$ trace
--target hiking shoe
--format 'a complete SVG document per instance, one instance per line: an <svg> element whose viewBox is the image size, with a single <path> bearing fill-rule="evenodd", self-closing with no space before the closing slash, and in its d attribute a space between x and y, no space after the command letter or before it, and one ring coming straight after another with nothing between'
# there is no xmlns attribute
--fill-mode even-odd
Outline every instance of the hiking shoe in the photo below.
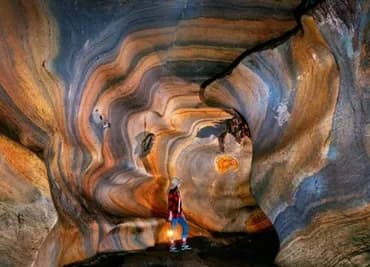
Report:
<svg viewBox="0 0 370 267"><path fill-rule="evenodd" d="M170 246L169 251L169 252L173 253L178 252L178 248L177 250L176 246Z"/></svg>
<svg viewBox="0 0 370 267"><path fill-rule="evenodd" d="M183 244L182 243L181 248L182 251L187 250L191 250L192 248L187 244Z"/></svg>

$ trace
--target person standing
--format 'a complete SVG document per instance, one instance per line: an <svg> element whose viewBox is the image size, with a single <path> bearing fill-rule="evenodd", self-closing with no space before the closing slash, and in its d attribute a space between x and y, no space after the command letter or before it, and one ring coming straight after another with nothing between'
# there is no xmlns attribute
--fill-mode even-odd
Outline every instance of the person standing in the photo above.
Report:
<svg viewBox="0 0 370 267"><path fill-rule="evenodd" d="M173 234L178 223L182 226L182 237L181 250L190 250L191 248L187 243L188 229L188 225L185 218L182 208L182 201L179 189L181 182L180 178L174 176L171 181L168 196L168 219L171 223L171 228ZM174 235L172 234L170 238L170 247L169 252L177 252L176 243L175 245Z"/></svg>

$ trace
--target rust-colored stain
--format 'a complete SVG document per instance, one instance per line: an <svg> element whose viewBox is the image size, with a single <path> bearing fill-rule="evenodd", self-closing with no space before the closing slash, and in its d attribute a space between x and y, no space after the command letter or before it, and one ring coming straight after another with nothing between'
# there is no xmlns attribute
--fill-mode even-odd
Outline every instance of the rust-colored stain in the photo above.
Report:
<svg viewBox="0 0 370 267"><path fill-rule="evenodd" d="M251 214L250 217L246 220L245 225L246 223L246 229L248 233L253 233L260 232L264 230L268 229L272 227L272 225L270 221L267 217L263 212L263 211L259 209L255 209Z"/></svg>
<svg viewBox="0 0 370 267"><path fill-rule="evenodd" d="M215 161L216 169L219 173L224 173L228 171L234 171L238 170L239 166L239 164L238 160L233 157L229 155L225 155L221 156L218 156Z"/></svg>

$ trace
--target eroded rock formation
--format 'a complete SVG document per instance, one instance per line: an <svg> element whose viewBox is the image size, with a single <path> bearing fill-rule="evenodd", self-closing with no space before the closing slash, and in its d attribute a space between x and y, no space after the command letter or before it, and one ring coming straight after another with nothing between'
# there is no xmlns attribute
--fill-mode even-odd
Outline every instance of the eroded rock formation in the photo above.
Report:
<svg viewBox="0 0 370 267"><path fill-rule="evenodd" d="M0 137L0 160L1 164L0 173L0 266L30 266L35 259L38 250L49 232L56 222L56 212L52 203L48 184L45 164L32 152L6 137L2 135Z"/></svg>
<svg viewBox="0 0 370 267"><path fill-rule="evenodd" d="M260 232L274 225L282 246L276 261L283 266L315 266L360 265L369 262L370 143L369 138L369 4L362 0L324 1L301 17L296 16L315 1L259 1L78 1L40 1L4 1L0 8L0 40L1 52L0 101L2 134L6 143L17 143L43 158L46 165L50 190L59 219L40 249L34 266L59 266L82 260L101 252L142 249L166 240L167 191L170 176L180 176L185 181L182 190L185 212L191 226L191 235L209 236L214 232ZM27 193L26 186L18 185L20 197Z"/></svg>
<svg viewBox="0 0 370 267"><path fill-rule="evenodd" d="M303 30L278 47L247 56L236 68L231 75L212 84L203 91L205 99L211 103L216 103L235 109L247 119L253 136L253 159L250 182L250 186L258 204L271 220L279 236L281 246L277 261L281 266L364 266L370 264L369 211L370 175L368 131L369 125L369 60L369 4L362 1L325 1L301 18Z"/></svg>

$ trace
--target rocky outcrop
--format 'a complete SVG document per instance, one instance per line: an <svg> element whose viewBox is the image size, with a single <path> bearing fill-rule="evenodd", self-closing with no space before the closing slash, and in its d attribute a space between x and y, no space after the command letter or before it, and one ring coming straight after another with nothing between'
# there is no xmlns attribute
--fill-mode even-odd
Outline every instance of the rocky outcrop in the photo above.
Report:
<svg viewBox="0 0 370 267"><path fill-rule="evenodd" d="M32 152L0 134L0 160L1 164L0 173L0 266L30 266L35 259L38 251L46 236L56 222L56 212L52 203L48 184L45 164Z"/></svg>
<svg viewBox="0 0 370 267"><path fill-rule="evenodd" d="M0 43L2 56L0 62L0 88L1 132L15 143L41 157L46 165L50 190L59 219L40 249L34 266L60 266L82 260L101 252L142 249L167 240L166 231L167 193L170 176L181 176L184 182L182 189L185 210L193 236L210 236L214 232L235 232L256 233L274 226L280 238L281 249L276 262L284 266L312 266L361 265L368 261L368 208L370 165L369 131L368 52L369 5L363 1L324 1L297 21L298 14L317 1L227 1L82 1L41 1L5 1L0 8ZM27 188L19 184L19 196L27 196ZM30 178L38 186L35 173ZM329 234L334 230L339 234L335 237Z"/></svg>
<svg viewBox="0 0 370 267"><path fill-rule="evenodd" d="M364 266L370 263L369 244L369 201L370 169L368 149L369 105L367 74L369 69L368 33L369 29L369 4L362 1L325 1L301 19L303 28L300 32L278 47L247 56L233 71L231 75L216 81L204 90L204 98L209 102L237 110L248 122L252 133L253 145L253 156L250 185L258 204L271 220L279 236L281 246L277 261L281 266Z"/></svg>

